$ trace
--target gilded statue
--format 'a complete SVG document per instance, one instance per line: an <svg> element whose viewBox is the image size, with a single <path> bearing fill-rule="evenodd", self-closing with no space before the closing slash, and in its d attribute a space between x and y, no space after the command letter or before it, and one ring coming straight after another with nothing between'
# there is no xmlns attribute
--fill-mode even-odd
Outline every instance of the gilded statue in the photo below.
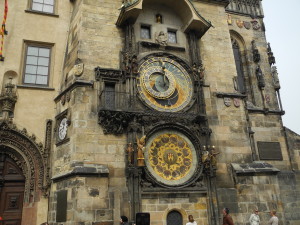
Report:
<svg viewBox="0 0 300 225"><path fill-rule="evenodd" d="M144 154L145 148L145 141L146 137L145 135L143 136L139 139L140 138L136 137L137 143L137 166L141 167L144 166L145 166Z"/></svg>

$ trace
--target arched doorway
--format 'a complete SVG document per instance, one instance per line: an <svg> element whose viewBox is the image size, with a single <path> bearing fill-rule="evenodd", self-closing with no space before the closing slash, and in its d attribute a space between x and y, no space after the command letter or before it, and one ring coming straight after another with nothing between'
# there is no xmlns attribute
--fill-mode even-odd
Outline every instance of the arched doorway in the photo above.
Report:
<svg viewBox="0 0 300 225"><path fill-rule="evenodd" d="M175 210L171 211L170 211L167 216L167 225L183 225L183 219L181 213Z"/></svg>
<svg viewBox="0 0 300 225"><path fill-rule="evenodd" d="M15 161L6 155L0 153L0 214L4 220L0 222L1 225L21 225L23 205L24 192L25 188L25 178L21 170L15 162Z"/></svg>

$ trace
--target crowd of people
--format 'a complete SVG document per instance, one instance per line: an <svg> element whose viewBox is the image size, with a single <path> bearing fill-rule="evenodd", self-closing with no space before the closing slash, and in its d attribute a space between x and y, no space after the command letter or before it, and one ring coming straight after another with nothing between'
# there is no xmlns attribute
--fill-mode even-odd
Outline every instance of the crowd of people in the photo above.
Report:
<svg viewBox="0 0 300 225"><path fill-rule="evenodd" d="M229 214L230 210L228 208L224 208L222 212L223 214L223 225L234 225L233 219L232 218ZM260 225L260 221L259 212L256 208L253 213L251 215L249 219L250 225ZM269 221L268 220L268 225L278 225L279 223L278 217L276 215L276 211L274 210L273 209L270 213L271 217ZM197 223L194 219L192 215L189 215L188 217L188 221L190 221L185 224L187 225L197 225ZM120 219L120 224L123 225L129 225L128 218L125 216L121 216ZM40 224L42 225L48 225L47 221L44 223ZM132 224L135 225L137 224Z"/></svg>
<svg viewBox="0 0 300 225"><path fill-rule="evenodd" d="M224 208L222 211L223 215L223 224L221 225L234 225L233 219L232 219L231 215L229 215L230 210L228 208ZM249 219L250 225L260 225L260 220L259 213L258 209L255 209L253 213L251 215ZM271 217L267 224L270 225L278 225L279 223L278 217L276 215L276 211L274 210L273 209L270 213ZM185 224L187 225L197 225L197 223L194 219L192 215L189 215L188 217L188 221L190 221ZM121 216L120 221L121 225L129 225L128 220L129 219L125 216ZM132 224L135 225L137 224Z"/></svg>

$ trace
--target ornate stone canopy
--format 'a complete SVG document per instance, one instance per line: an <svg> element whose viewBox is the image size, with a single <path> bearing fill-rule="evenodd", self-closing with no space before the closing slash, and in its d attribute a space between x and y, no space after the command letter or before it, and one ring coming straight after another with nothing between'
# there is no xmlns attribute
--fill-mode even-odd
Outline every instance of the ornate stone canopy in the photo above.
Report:
<svg viewBox="0 0 300 225"><path fill-rule="evenodd" d="M183 28L183 32L188 32L192 30L200 37L204 35L205 33L212 25L210 22L200 15L200 14L189 0L184 0L176 1L175 5L173 0L164 0L163 4L169 8L173 9L174 12L176 12L183 22L184 26ZM116 23L118 26L122 26L127 23L134 23L142 11L143 7L146 7L147 4L154 4L158 3L161 4L161 0L138 0L131 3L126 3L122 5L120 14L118 19Z"/></svg>

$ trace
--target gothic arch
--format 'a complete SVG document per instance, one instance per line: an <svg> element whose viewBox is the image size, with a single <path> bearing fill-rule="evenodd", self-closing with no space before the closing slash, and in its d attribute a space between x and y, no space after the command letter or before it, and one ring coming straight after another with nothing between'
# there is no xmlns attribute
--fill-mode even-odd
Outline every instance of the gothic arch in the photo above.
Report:
<svg viewBox="0 0 300 225"><path fill-rule="evenodd" d="M50 185L49 166L48 161L49 157L49 152L47 148L43 148L43 143L37 143L35 135L29 136L26 129L20 130L12 123L5 121L0 121L0 153L8 155L9 157L13 159L22 171L26 179L25 184L24 202L35 201L34 197L36 196L35 193L42 193L46 197Z"/></svg>
<svg viewBox="0 0 300 225"><path fill-rule="evenodd" d="M231 30L230 31L231 42L233 50L233 51L235 55L235 61L237 69L237 73L237 74L239 78L239 82L243 82L244 87L244 91L241 91L242 93L247 95L249 100L252 100L253 98L252 90L250 85L251 81L250 71L249 60L248 52L246 43L244 39L238 32ZM240 68L239 67L238 69L236 54L238 50L239 54ZM240 73L242 73L242 76L238 71L240 69ZM236 90L239 91L238 88L235 87ZM234 84L237 85L238 87L238 84Z"/></svg>
<svg viewBox="0 0 300 225"><path fill-rule="evenodd" d="M187 215L187 213L184 209L180 208L169 208L165 210L163 216L165 223L165 225L167 225L167 223L168 215L173 212L177 212L181 214L182 218L183 224L186 224L183 222L187 220L188 213Z"/></svg>

